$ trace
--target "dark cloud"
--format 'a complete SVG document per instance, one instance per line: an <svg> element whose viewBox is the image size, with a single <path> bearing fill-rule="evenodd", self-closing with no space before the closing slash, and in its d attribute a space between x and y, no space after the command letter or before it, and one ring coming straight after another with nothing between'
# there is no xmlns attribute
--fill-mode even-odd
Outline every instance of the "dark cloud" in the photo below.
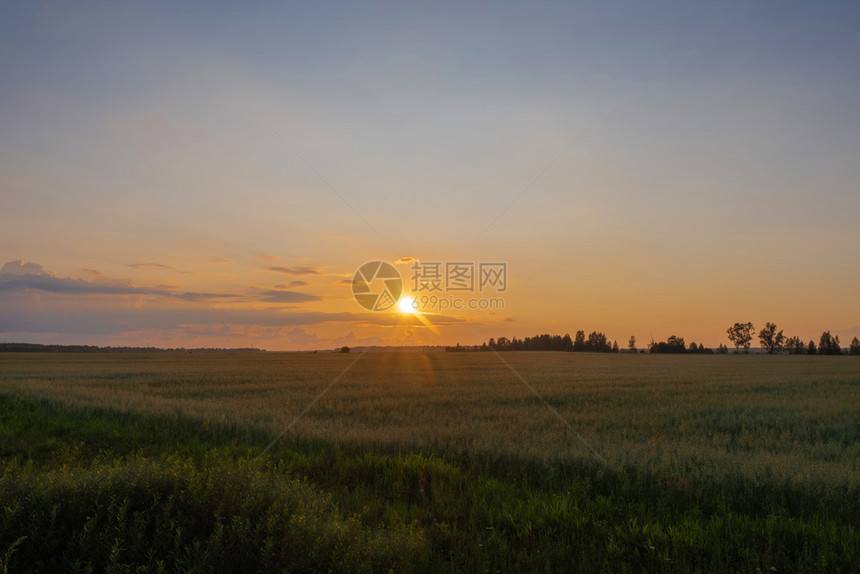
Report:
<svg viewBox="0 0 860 574"><path fill-rule="evenodd" d="M0 275L14 275L16 276L25 275L52 276L53 274L44 269L42 265L30 262L25 263L21 260L16 260L5 263L1 269L0 267Z"/></svg>
<svg viewBox="0 0 860 574"><path fill-rule="evenodd" d="M161 290L133 286L124 284L96 283L80 279L62 278L46 273L37 274L33 273L21 275L5 273L6 265L4 265L3 271L0 271L0 292L27 289L35 289L52 293L71 294L132 295L151 295L170 296L169 292Z"/></svg>
<svg viewBox="0 0 860 574"><path fill-rule="evenodd" d="M274 266L267 268L272 271L289 274L296 275L318 274L321 272L318 268L310 266L296 266L292 267Z"/></svg>
<svg viewBox="0 0 860 574"><path fill-rule="evenodd" d="M86 295L153 295L165 297L173 297L187 301L201 301L240 297L240 295L232 294L185 292L183 293L172 293L167 286L160 286L156 288L138 287L127 281L88 281L83 279L61 278L44 269L42 265L31 263L23 264L20 260L4 264L0 272L0 292L7 292L30 289L59 294ZM98 270L87 269L87 273L101 279L102 275Z"/></svg>

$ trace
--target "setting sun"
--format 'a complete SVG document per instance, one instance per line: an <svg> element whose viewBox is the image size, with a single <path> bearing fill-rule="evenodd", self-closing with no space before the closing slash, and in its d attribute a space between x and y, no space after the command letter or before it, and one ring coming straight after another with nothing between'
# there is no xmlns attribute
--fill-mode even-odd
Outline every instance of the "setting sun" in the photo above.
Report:
<svg viewBox="0 0 860 574"><path fill-rule="evenodd" d="M415 309L413 305L414 301L414 298L410 296L404 295L399 300L397 305L400 312L404 314L415 314Z"/></svg>

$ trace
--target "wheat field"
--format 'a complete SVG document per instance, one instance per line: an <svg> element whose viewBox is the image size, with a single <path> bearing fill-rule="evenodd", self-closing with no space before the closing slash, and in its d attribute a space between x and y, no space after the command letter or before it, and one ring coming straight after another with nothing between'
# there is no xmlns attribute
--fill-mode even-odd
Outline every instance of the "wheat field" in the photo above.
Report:
<svg viewBox="0 0 860 574"><path fill-rule="evenodd" d="M449 530L434 531L443 521L426 507L447 488L421 470L414 485L355 471L373 457L372 468L427 467L448 477L458 468L492 491L498 480L538 494L531 519L499 518L489 501L483 509L493 518L476 519L480 528L501 528L494 520L506 520L513 533L501 543L508 561L515 555L522 570L541 570L548 555L529 554L535 533L522 525L548 520L544 514L574 517L591 503L595 524L574 522L584 529L619 520L611 537L590 543L595 554L608 559L594 570L638 570L636 564L665 565L681 554L690 568L739 570L790 565L799 570L826 570L827 557L844 572L855 558L860 505L860 361L852 357L734 355L679 356L524 352L502 353L371 352L364 354L309 353L221 354L0 354L0 395L74 412L81 422L109 411L111 417L157 417L165 431L153 440L169 455L172 425L187 435L230 437L234 448L250 431L263 438L247 442L242 460L265 459L270 442L280 436L271 454L291 460L289 473L314 473L313 463L297 462L292 450L330 444L355 454L362 462L326 461L335 478L319 475L326 488L383 488L381 506L390 510L390 493L404 487L417 498L410 510L398 510L397 529L409 515L422 536L405 541L439 559L421 562L452 570L478 565L472 549ZM32 450L21 437L8 454L21 464ZM639 562L668 540L673 544L656 562ZM730 534L726 525L740 517L749 524ZM813 534L836 545L837 550L817 548ZM570 501L572 484L580 484L581 502ZM463 514L475 513L474 502L464 501ZM442 542L420 546L437 535ZM86 450L86 437L74 448ZM481 564L496 564L491 554ZM450 557L436 552L441 544ZM90 464L79 454L77 464Z"/></svg>
<svg viewBox="0 0 860 574"><path fill-rule="evenodd" d="M612 466L645 466L668 474L715 477L740 472L746 478L770 475L795 484L843 488L860 483L860 361L850 357L786 356L724 356L682 357L524 352L501 355L510 367L491 353L367 353L361 357L340 354L182 355L52 355L4 357L1 390L86 405L154 413L176 413L211 421L257 426L279 434L336 378L341 377L292 428L289 433L396 451L514 455L550 459L593 456L584 445L510 369L514 370Z"/></svg>

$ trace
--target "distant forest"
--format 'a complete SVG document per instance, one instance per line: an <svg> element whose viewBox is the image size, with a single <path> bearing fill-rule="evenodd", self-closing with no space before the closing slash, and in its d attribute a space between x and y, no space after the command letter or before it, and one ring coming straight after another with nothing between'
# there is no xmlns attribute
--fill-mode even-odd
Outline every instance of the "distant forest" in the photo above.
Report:
<svg viewBox="0 0 860 574"><path fill-rule="evenodd" d="M191 349L179 348L135 347L102 347L90 345L48 345L28 343L0 343L0 352L35 353L250 353L265 352L265 350L256 348L195 348Z"/></svg>
<svg viewBox="0 0 860 574"><path fill-rule="evenodd" d="M463 346L459 345L446 347L446 352L515 351L547 351L615 353L622 352L633 353L684 354L729 354L729 348L721 343L716 350L694 342L686 343L683 337L672 335L665 341L652 341L643 349L637 348L636 336L631 336L625 349L620 349L616 341L610 342L605 333L594 331L587 336L580 329L572 339L569 334L561 335L542 334L521 339L504 337L492 338L480 345ZM757 334L763 353L776 354L860 355L860 340L855 336L847 349L842 349L838 335L832 335L828 330L822 333L817 346L812 339L807 344L798 337L787 337L774 323L768 322ZM734 323L726 332L729 340L735 347L735 353L749 353L752 341L756 335L753 323Z"/></svg>

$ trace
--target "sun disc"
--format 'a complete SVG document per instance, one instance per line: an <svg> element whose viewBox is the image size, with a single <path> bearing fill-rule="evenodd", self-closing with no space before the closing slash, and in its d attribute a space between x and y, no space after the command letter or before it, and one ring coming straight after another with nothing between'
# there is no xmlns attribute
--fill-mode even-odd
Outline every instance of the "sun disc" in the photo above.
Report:
<svg viewBox="0 0 860 574"><path fill-rule="evenodd" d="M413 314L415 311L413 304L414 299L409 296L404 296L399 299L398 304L398 308L401 313L408 314Z"/></svg>

